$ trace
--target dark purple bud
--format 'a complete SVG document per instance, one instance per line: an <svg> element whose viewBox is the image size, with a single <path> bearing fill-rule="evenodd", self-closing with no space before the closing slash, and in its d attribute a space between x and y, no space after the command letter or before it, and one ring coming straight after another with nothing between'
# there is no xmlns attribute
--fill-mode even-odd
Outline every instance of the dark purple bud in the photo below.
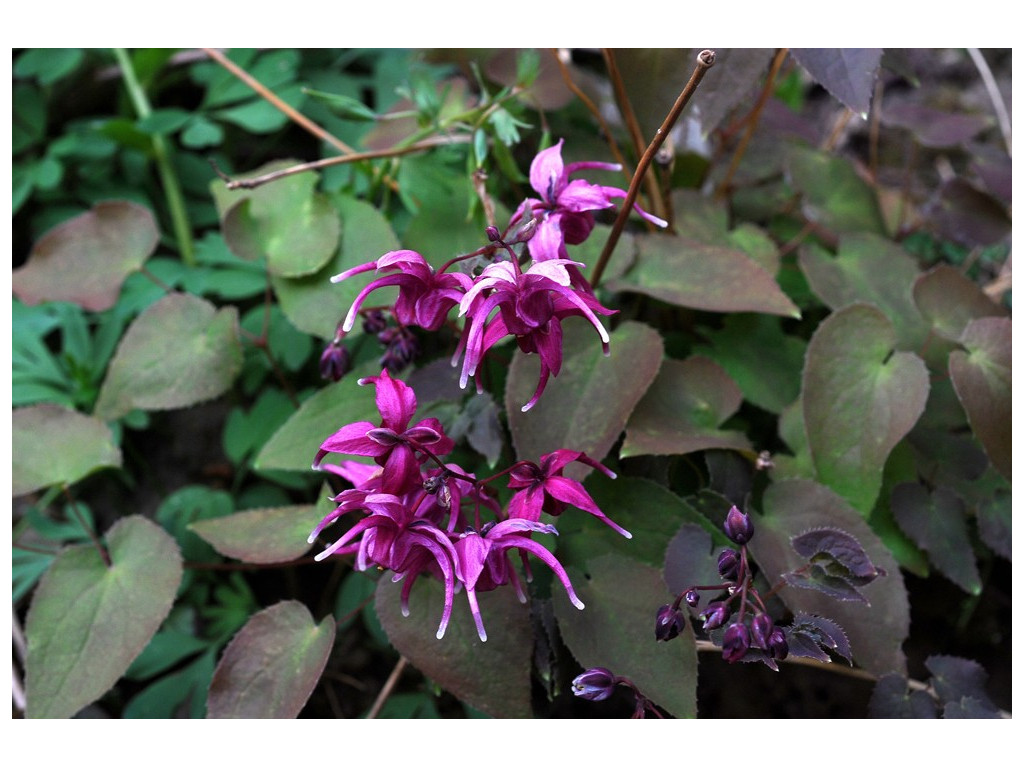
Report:
<svg viewBox="0 0 1024 768"><path fill-rule="evenodd" d="M717 628L723 625L730 615L730 611L728 607L724 602L717 601L709 604L705 610L699 614L699 618L703 620L703 630L711 630Z"/></svg>
<svg viewBox="0 0 1024 768"><path fill-rule="evenodd" d="M533 236L537 227L537 219L531 217L514 233L513 237L508 244L516 244L529 241Z"/></svg>
<svg viewBox="0 0 1024 768"><path fill-rule="evenodd" d="M673 609L671 605L666 604L661 607L658 612L656 621L655 634L657 641L668 641L678 636L683 629L685 620L681 612L677 609Z"/></svg>
<svg viewBox="0 0 1024 768"><path fill-rule="evenodd" d="M366 433L366 437L380 445L388 447L396 445L402 441L400 437L391 429L382 427L369 430Z"/></svg>
<svg viewBox="0 0 1024 768"><path fill-rule="evenodd" d="M746 544L752 537L754 531L753 524L748 515L742 512L734 505L728 512L724 525L725 534L734 542L741 545Z"/></svg>
<svg viewBox="0 0 1024 768"><path fill-rule="evenodd" d="M489 241L494 242L500 240L501 234L497 227L493 226L488 226L485 231Z"/></svg>
<svg viewBox="0 0 1024 768"><path fill-rule="evenodd" d="M763 650L767 650L770 637L774 629L774 623L772 619L769 615L763 613L756 616L753 620L751 626L751 635L752 643L757 647Z"/></svg>
<svg viewBox="0 0 1024 768"><path fill-rule="evenodd" d="M718 569L722 578L731 581L735 581L739 578L740 555L736 550L730 549L725 549L720 554L718 558Z"/></svg>
<svg viewBox="0 0 1024 768"><path fill-rule="evenodd" d="M372 335L378 334L387 328L387 320L384 314L379 310L373 310L365 313L362 327L365 333Z"/></svg>
<svg viewBox="0 0 1024 768"><path fill-rule="evenodd" d="M684 598L687 604L692 608L696 608L699 602L700 597L698 592L694 589L686 591Z"/></svg>
<svg viewBox="0 0 1024 768"><path fill-rule="evenodd" d="M788 644L784 633L782 629L776 627L771 633L768 639L768 653L772 658L780 661L785 659L788 655Z"/></svg>
<svg viewBox="0 0 1024 768"><path fill-rule="evenodd" d="M351 369L351 362L350 355L346 347L332 342L326 346L320 358L319 367L321 378L338 381Z"/></svg>
<svg viewBox="0 0 1024 768"><path fill-rule="evenodd" d="M575 678L572 682L572 687L574 695L590 701L599 701L609 698L612 694L617 683L617 678L610 670L600 667L596 667L587 670Z"/></svg>
<svg viewBox="0 0 1024 768"><path fill-rule="evenodd" d="M734 663L741 660L746 654L750 647L750 636L747 627L741 623L734 623L725 632L722 645L723 651L723 658L730 663Z"/></svg>
<svg viewBox="0 0 1024 768"><path fill-rule="evenodd" d="M439 475L426 478L423 482L423 488L426 493L432 495L436 493L441 486L442 480L442 476Z"/></svg>
<svg viewBox="0 0 1024 768"><path fill-rule="evenodd" d="M386 327L377 334L377 339L382 345L387 346L393 342L400 332L400 329L396 327Z"/></svg>

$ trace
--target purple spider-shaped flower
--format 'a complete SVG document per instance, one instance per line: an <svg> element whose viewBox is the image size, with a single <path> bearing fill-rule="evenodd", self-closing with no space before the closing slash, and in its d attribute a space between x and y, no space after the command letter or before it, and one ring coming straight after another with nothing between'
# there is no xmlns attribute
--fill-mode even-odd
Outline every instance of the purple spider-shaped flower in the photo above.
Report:
<svg viewBox="0 0 1024 768"><path fill-rule="evenodd" d="M621 170L621 165L600 162L580 162L564 164L561 154L563 139L556 144L538 153L531 164L530 185L541 197L526 199L512 216L511 225L532 217L537 219L536 229L528 243L530 254L537 261L567 258L566 244L577 244L586 240L594 226L593 211L613 207L612 198L625 198L628 192L618 188L594 184L582 179L568 180L571 174L582 169ZM667 223L634 205L634 209L644 218L663 228Z"/></svg>
<svg viewBox="0 0 1024 768"><path fill-rule="evenodd" d="M485 268L471 290L467 291L460 303L460 314L469 317L455 360L464 348L465 354L460 381L460 386L465 387L469 377L474 375L486 351L506 335L514 335L523 352L539 354L541 362L540 379L534 395L521 409L526 412L538 401L551 374L557 376L562 362L562 343L561 320L572 315L584 316L594 327L600 336L604 350L608 353L609 335L594 313L612 314L593 299L574 290L566 266L579 264L562 258L535 263L523 273L513 261L496 262ZM490 318L496 307L500 312Z"/></svg>
<svg viewBox="0 0 1024 768"><path fill-rule="evenodd" d="M427 418L409 427L417 406L415 394L402 380L392 379L385 369L379 375L358 380L360 385L371 383L376 384L376 402L382 421L379 427L369 422L358 422L343 427L322 443L312 466L316 470L325 456L333 452L373 457L383 469L381 476L381 490L387 493L403 494L420 485L420 465L426 456L417 458L416 449L422 447L437 455L449 453L454 447L453 441L444 434L442 424L435 418Z"/></svg>
<svg viewBox="0 0 1024 768"><path fill-rule="evenodd" d="M332 277L331 282L336 283L358 274L372 270L383 272L398 272L380 277L361 289L341 326L346 334L353 328L358 310L368 295L379 288L390 286L399 286L399 295L394 307L394 315L402 325L418 325L427 330L437 330L443 323L449 311L472 286L472 279L464 273L436 273L420 253L409 250L397 250L386 253L376 260L350 269Z"/></svg>
<svg viewBox="0 0 1024 768"><path fill-rule="evenodd" d="M519 518L534 521L539 520L542 511L557 517L570 505L590 513L627 538L632 538L630 533L615 523L600 510L592 498L578 481L563 476L564 467L574 460L597 469L611 478L616 478L615 473L582 452L560 449L541 457L540 465L529 462L520 462L510 474L509 488L520 489L511 499L508 507L510 518Z"/></svg>

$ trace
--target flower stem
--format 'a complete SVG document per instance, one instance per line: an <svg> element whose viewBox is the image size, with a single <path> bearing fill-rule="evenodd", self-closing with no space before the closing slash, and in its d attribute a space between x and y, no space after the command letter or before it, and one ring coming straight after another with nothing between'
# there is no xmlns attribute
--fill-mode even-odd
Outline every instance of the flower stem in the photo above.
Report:
<svg viewBox="0 0 1024 768"><path fill-rule="evenodd" d="M181 187L170 160L170 150L164 137L156 133L151 140L153 155L161 181L182 261L189 266L196 266L195 253L191 226L189 221ZM152 110L144 90L139 82L127 51L123 48L114 48L113 52L118 62L125 85L136 112L141 119L148 117Z"/></svg>
<svg viewBox="0 0 1024 768"><path fill-rule="evenodd" d="M622 205L594 271L590 283L596 289L612 253L624 228L626 220L636 200L641 182L655 155L667 137L669 132L679 117L706 73L714 65L715 53L710 50L704 50L697 56L697 63L690 78L641 158L634 174L625 200Z"/></svg>
<svg viewBox="0 0 1024 768"><path fill-rule="evenodd" d="M408 660L404 656L400 658L384 685L367 715L366 719L375 719L393 690L401 674L408 664Z"/></svg>

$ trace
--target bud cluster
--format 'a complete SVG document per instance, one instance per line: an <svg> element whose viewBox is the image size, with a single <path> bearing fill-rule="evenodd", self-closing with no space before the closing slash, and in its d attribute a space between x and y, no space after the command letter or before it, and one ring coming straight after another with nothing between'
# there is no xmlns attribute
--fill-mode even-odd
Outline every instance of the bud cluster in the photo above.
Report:
<svg viewBox="0 0 1024 768"><path fill-rule="evenodd" d="M683 591L672 604L663 605L656 614L655 637L660 641L672 640L683 630L685 623L681 605L684 600L690 608L696 609L700 601L700 592L706 591L725 596L708 603L698 615L703 631L712 632L726 626L720 641L723 658L731 663L743 660L755 649L769 659L777 661L786 658L789 652L788 644L784 630L776 625L765 607L765 603L754 584L746 546L754 534L754 525L749 515L732 506L726 516L723 528L729 539L740 548L723 548L717 559L718 571L723 583L712 585L694 585Z"/></svg>

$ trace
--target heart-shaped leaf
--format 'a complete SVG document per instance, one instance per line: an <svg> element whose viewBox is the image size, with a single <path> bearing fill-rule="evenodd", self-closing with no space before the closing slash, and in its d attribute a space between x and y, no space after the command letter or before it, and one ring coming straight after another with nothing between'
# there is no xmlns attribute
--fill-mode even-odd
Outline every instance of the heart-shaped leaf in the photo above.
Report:
<svg viewBox="0 0 1024 768"><path fill-rule="evenodd" d="M335 623L332 616L327 616L318 626L305 606L298 602L289 600L278 603L254 615L229 643L215 670L208 694L207 707L209 718L284 719L298 716L318 682L332 650L335 634Z"/></svg>
<svg viewBox="0 0 1024 768"><path fill-rule="evenodd" d="M958 341L969 322L976 318L992 316L1004 317L1008 315L1007 310L992 301L977 284L965 276L957 269L949 265L939 265L919 277L913 287L913 298L920 312L931 324L936 334L949 341Z"/></svg>
<svg viewBox="0 0 1024 768"><path fill-rule="evenodd" d="M119 520L106 536L111 565L107 566L93 544L74 546L61 553L40 582L30 606L26 627L28 646L26 689L28 718L69 718L102 695L118 680L147 644L169 612L183 573L180 554L174 540L155 524L138 515Z"/></svg>
<svg viewBox="0 0 1024 768"><path fill-rule="evenodd" d="M894 517L900 528L919 546L926 551L935 567L964 590L975 595L980 594L982 585L967 527L965 505L958 495L950 489L940 486L931 491L917 483L901 483L894 488L891 495L891 504Z"/></svg>
<svg viewBox="0 0 1024 768"><path fill-rule="evenodd" d="M566 600L555 597L554 608L561 635L579 664L585 668L600 666L633 681L641 693L677 717L696 717L697 654L694 635L689 626L677 637L667 642L656 642L654 634L655 621L659 608L673 600L657 569L619 555L607 554L588 561L585 572L574 567L568 570L571 580L586 608L579 612Z"/></svg>
<svg viewBox="0 0 1024 768"><path fill-rule="evenodd" d="M766 270L741 250L730 247L709 245L681 236L652 235L636 237L638 253L635 265L620 278L607 282L607 288L616 291L641 293L677 306L716 312L756 312L799 318L799 311Z"/></svg>
<svg viewBox="0 0 1024 768"><path fill-rule="evenodd" d="M224 517L196 521L188 527L223 555L252 563L270 563L287 562L303 555L311 547L307 541L309 533L324 516L323 510L313 504L293 506L251 509Z"/></svg>
<svg viewBox="0 0 1024 768"><path fill-rule="evenodd" d="M92 311L101 311L114 306L126 277L140 268L156 249L159 235L154 217L148 208L122 199L98 202L92 209L57 226L37 241L29 255L28 263L13 272L12 285L14 294L27 304L36 304L45 301L70 301Z"/></svg>
<svg viewBox="0 0 1024 768"><path fill-rule="evenodd" d="M749 440L742 433L717 429L740 407L743 394L725 371L708 358L696 356L683 361L665 360L655 379L634 410L626 426L626 437L620 452L621 458L638 455L675 455L710 449L750 450Z"/></svg>
<svg viewBox="0 0 1024 768"><path fill-rule="evenodd" d="M799 259L801 268L815 294L834 310L859 302L873 305L882 311L895 326L898 348L915 350L922 348L929 329L913 301L912 288L919 275L917 264L904 250L890 240L868 232L841 235L837 257L832 257L823 249L813 245L801 248Z"/></svg>
<svg viewBox="0 0 1024 768"><path fill-rule="evenodd" d="M217 397L228 389L241 369L242 353L239 337L237 310L232 306L218 310L209 302L189 294L172 294L158 301L135 320L124 335L107 372L95 409L96 415L107 420L115 419L134 409L159 410L189 406Z"/></svg>
<svg viewBox="0 0 1024 768"><path fill-rule="evenodd" d="M804 214L809 220L837 232L855 232L862 231L884 234L885 226L875 192L856 172L847 159L804 147L791 147L786 156L786 166L790 183L803 195L802 206Z"/></svg>
<svg viewBox="0 0 1024 768"><path fill-rule="evenodd" d="M769 583L776 583L782 574L794 571L806 563L791 546L792 538L820 525L823 520L855 537L875 566L887 574L859 589L869 602L839 602L818 591L802 589L782 589L778 595L792 611L827 617L837 623L846 631L855 662L872 673L879 675L894 671L905 673L906 660L901 647L909 631L909 604L901 573L892 555L855 510L828 488L807 480L787 480L770 485L763 498L764 516L754 516L755 533L747 547Z"/></svg>
<svg viewBox="0 0 1024 768"><path fill-rule="evenodd" d="M54 404L46 403L13 410L12 417L12 494L17 496L57 484L72 484L101 467L121 467L122 461L120 449L115 445L111 430L100 420Z"/></svg>
<svg viewBox="0 0 1024 768"><path fill-rule="evenodd" d="M833 314L819 326L809 344L803 377L803 413L810 450L819 481L828 485L849 501L866 516L870 513L880 489L884 464L891 450L910 430L923 412L929 389L928 374L924 364L916 355L906 352L892 353L895 337L892 325L879 309L856 303Z"/></svg>
<svg viewBox="0 0 1024 768"><path fill-rule="evenodd" d="M485 643L480 640L466 600L461 594L456 596L450 623L442 640L437 639L436 632L444 600L444 588L436 579L420 578L411 591L408 617L402 617L400 605L401 584L382 577L379 581L376 596L376 609L382 625L395 648L429 678L470 705L494 717L521 718L531 717L530 678L533 638L528 608L517 601L513 588L507 586L477 596L488 639Z"/></svg>
<svg viewBox="0 0 1024 768"><path fill-rule="evenodd" d="M343 197L336 202L344 225L339 248L328 263L313 274L301 277L283 277L272 274L271 281L282 310L297 329L327 339L333 338L338 324L345 316L359 291L377 276L373 273L354 277L338 283L330 283L330 277L359 265L373 261L390 251L398 249L400 245L388 221L381 212L368 203L353 198ZM384 288L372 294L372 305L385 305L394 301L398 291L393 288Z"/></svg>
<svg viewBox="0 0 1024 768"><path fill-rule="evenodd" d="M1011 433L1012 394L1011 379L1011 322L1009 318L987 317L972 320L962 334L961 342L967 350L952 352L949 359L949 371L956 393L966 412L972 429L992 463L1003 476L1010 480L1012 448Z"/></svg>
<svg viewBox="0 0 1024 768"><path fill-rule="evenodd" d="M232 251L243 258L254 259L265 257L272 276L298 277L315 273L329 261L337 248L341 231L340 219L327 197L314 191L319 178L316 173L302 173L283 177L252 190L227 192L223 182L215 182L216 196L225 208L222 223L223 234ZM246 176L257 176L288 164L279 161Z"/></svg>
<svg viewBox="0 0 1024 768"><path fill-rule="evenodd" d="M539 366L537 356L517 352L509 371L505 399L510 429L518 458L536 462L540 456L561 448L584 452L599 461L606 455L621 433L634 407L653 380L662 362L663 348L660 336L648 326L634 322L623 323L611 335L609 358L603 355L600 342L591 326L581 318L568 318L563 324L563 365L560 375L551 379L536 406L524 414L519 406L528 401L537 385ZM566 476L583 474L575 465L566 469Z"/></svg>

